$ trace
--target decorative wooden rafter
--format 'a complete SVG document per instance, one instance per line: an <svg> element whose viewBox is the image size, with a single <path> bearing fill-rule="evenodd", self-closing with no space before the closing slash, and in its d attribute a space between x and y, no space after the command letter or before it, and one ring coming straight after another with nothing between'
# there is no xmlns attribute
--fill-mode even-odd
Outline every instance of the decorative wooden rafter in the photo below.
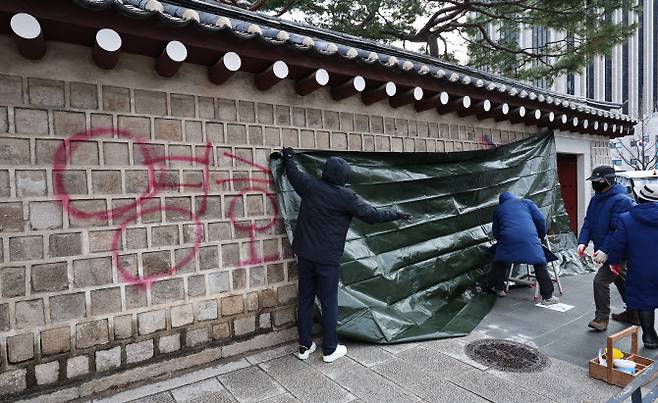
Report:
<svg viewBox="0 0 658 403"><path fill-rule="evenodd" d="M394 96L397 92L396 84L390 81L380 85L375 88L366 91L362 93L362 100L364 104L369 105Z"/></svg>
<svg viewBox="0 0 658 403"><path fill-rule="evenodd" d="M436 108L438 113L443 114L454 112L467 110L467 109L471 108L472 104L472 99L468 96L462 96L450 101L446 104L439 103Z"/></svg>
<svg viewBox="0 0 658 403"><path fill-rule="evenodd" d="M331 96L335 101L339 101L347 98L352 96L365 90L366 84L364 78L360 76L356 76L338 85L331 88Z"/></svg>
<svg viewBox="0 0 658 403"><path fill-rule="evenodd" d="M289 73L288 65L284 62L279 60L274 62L266 69L256 76L255 80L255 84L258 89L262 91L268 90L278 83L282 80L288 77Z"/></svg>
<svg viewBox="0 0 658 403"><path fill-rule="evenodd" d="M310 94L318 89L327 85L329 81L329 74L326 70L321 68L315 71L300 79L296 82L295 87L296 92L300 95L305 96Z"/></svg>
<svg viewBox="0 0 658 403"><path fill-rule="evenodd" d="M122 45L122 40L119 34L115 31L107 27L96 32L93 52L93 58L96 64L100 67L108 70L115 68L119 60L120 52Z"/></svg>
<svg viewBox="0 0 658 403"><path fill-rule="evenodd" d="M188 53L187 49L184 44L175 40L167 43L164 50L157 59L155 68L158 73L159 74L164 77L172 77L178 72L183 62L187 59Z"/></svg>
<svg viewBox="0 0 658 403"><path fill-rule="evenodd" d="M395 95L389 98L389 105L394 108L398 108L402 106L417 102L422 100L424 96L424 90L420 87L415 87L406 91Z"/></svg>
<svg viewBox="0 0 658 403"><path fill-rule="evenodd" d="M11 30L13 34L14 41L20 54L24 57L33 60L39 60L45 55L46 49L45 42L40 24L34 16L26 13L19 13L12 16L10 23Z"/></svg>
<svg viewBox="0 0 658 403"><path fill-rule="evenodd" d="M217 85L224 84L235 72L239 71L242 65L242 61L239 55L234 52L227 52L213 65L208 68L208 77L211 82Z"/></svg>

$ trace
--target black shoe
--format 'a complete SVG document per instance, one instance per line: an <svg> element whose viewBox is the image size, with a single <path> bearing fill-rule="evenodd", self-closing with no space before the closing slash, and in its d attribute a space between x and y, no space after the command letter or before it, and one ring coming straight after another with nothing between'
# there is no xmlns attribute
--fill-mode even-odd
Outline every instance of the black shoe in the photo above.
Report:
<svg viewBox="0 0 658 403"><path fill-rule="evenodd" d="M645 348L650 349L658 349L658 334L657 334L654 326L655 316L654 311L639 311L639 315L640 323L643 332L642 337L643 343Z"/></svg>

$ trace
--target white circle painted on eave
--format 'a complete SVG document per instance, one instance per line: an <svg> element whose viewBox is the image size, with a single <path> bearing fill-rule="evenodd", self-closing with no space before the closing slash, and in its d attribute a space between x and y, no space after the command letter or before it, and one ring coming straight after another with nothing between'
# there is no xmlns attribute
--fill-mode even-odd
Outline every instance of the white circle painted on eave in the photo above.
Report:
<svg viewBox="0 0 658 403"><path fill-rule="evenodd" d="M414 99L418 101L422 99L424 95L424 92L422 88L420 87L415 87L413 91L413 93Z"/></svg>
<svg viewBox="0 0 658 403"><path fill-rule="evenodd" d="M113 30L108 28L104 28L99 30L96 35L96 41L100 47L106 51L110 52L114 52L119 50L122 45L122 41L120 36L117 32Z"/></svg>
<svg viewBox="0 0 658 403"><path fill-rule="evenodd" d="M174 40L169 42L166 47L166 52L170 59L176 62L183 62L187 57L188 52L184 44L179 41Z"/></svg>
<svg viewBox="0 0 658 403"><path fill-rule="evenodd" d="M450 98L448 93L446 92L441 92L439 98L439 100L442 105L446 105L448 103Z"/></svg>
<svg viewBox="0 0 658 403"><path fill-rule="evenodd" d="M483 109L485 112L489 112L491 109L491 102L488 100L484 100L483 105Z"/></svg>
<svg viewBox="0 0 658 403"><path fill-rule="evenodd" d="M25 13L18 13L11 18L10 25L13 32L20 37L26 39L34 39L38 37L41 32L41 28L39 23L36 18L29 14Z"/></svg>
<svg viewBox="0 0 658 403"><path fill-rule="evenodd" d="M353 80L353 84L356 91L361 92L365 89L366 85L365 80L362 76L355 76Z"/></svg>
<svg viewBox="0 0 658 403"><path fill-rule="evenodd" d="M280 79L284 79L288 76L289 72L289 71L288 67L286 63L282 61L276 61L273 65L273 72L276 77Z"/></svg>
<svg viewBox="0 0 658 403"><path fill-rule="evenodd" d="M462 104L464 108L470 108L472 102L470 97L468 96L464 96L462 100Z"/></svg>
<svg viewBox="0 0 658 403"><path fill-rule="evenodd" d="M327 85L329 81L329 73L324 69L318 69L315 73L315 78L317 83L323 86Z"/></svg>
<svg viewBox="0 0 658 403"><path fill-rule="evenodd" d="M234 72L239 70L241 66L241 59L239 55L236 53L231 51L226 53L223 57L223 62L225 66L229 71L233 71Z"/></svg>
<svg viewBox="0 0 658 403"><path fill-rule="evenodd" d="M396 94L397 90L395 83L391 82L387 82L385 86L385 90L387 95L390 97L394 96Z"/></svg>

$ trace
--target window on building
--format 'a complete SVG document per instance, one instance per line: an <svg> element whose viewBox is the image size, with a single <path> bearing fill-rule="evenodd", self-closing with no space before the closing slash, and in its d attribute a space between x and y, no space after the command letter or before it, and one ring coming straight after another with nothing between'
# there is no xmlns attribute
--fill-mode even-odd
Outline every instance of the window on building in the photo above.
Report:
<svg viewBox="0 0 658 403"><path fill-rule="evenodd" d="M636 147L637 145L637 141L635 140L631 140L630 142L630 146L632 147Z"/></svg>
<svg viewBox="0 0 658 403"><path fill-rule="evenodd" d="M653 49L653 78L654 76L653 85L653 93L652 100L655 102L656 99L658 99L658 39L658 9L654 8L653 13ZM653 110L652 105L646 105L650 108L647 110ZM652 5L655 3L653 1L649 3Z"/></svg>
<svg viewBox="0 0 658 403"><path fill-rule="evenodd" d="M622 46L622 101L626 101L623 105L623 113L627 114L629 110L628 100L629 96L629 42L627 39ZM629 18L628 11L623 12L622 22L624 26L628 26Z"/></svg>
<svg viewBox="0 0 658 403"><path fill-rule="evenodd" d="M594 97L594 65L592 61L587 67L586 77L587 95L588 98L593 99Z"/></svg>
<svg viewBox="0 0 658 403"><path fill-rule="evenodd" d="M639 99L638 105L639 105L643 97L642 91L644 82L644 19L642 14L639 15L638 40L638 93Z"/></svg>

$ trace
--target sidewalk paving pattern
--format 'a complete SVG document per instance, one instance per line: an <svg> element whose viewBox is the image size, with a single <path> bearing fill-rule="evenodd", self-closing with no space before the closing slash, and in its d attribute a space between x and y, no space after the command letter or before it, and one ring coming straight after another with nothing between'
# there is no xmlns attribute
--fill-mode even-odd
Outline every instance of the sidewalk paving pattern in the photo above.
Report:
<svg viewBox="0 0 658 403"><path fill-rule="evenodd" d="M97 399L92 403L135 402L145 403L204 402L409 402L596 402L605 401L618 392L619 388L589 378L586 368L587 359L601 346L606 334L596 334L588 331L586 325L592 315L591 274L565 278L566 293L563 300L576 307L565 314L536 307L531 303L532 289L513 289L511 296L501 300L475 333L463 338L383 346L348 342L348 356L331 364L324 364L319 350L306 361L300 361L293 354L297 345L284 345L231 361L226 361L170 379L149 384ZM464 354L465 344L484 337L502 337L535 345L551 357L551 365L541 372L529 373L500 372L473 361ZM611 323L611 333L624 326ZM651 354L645 350L640 353L656 358Z"/></svg>

